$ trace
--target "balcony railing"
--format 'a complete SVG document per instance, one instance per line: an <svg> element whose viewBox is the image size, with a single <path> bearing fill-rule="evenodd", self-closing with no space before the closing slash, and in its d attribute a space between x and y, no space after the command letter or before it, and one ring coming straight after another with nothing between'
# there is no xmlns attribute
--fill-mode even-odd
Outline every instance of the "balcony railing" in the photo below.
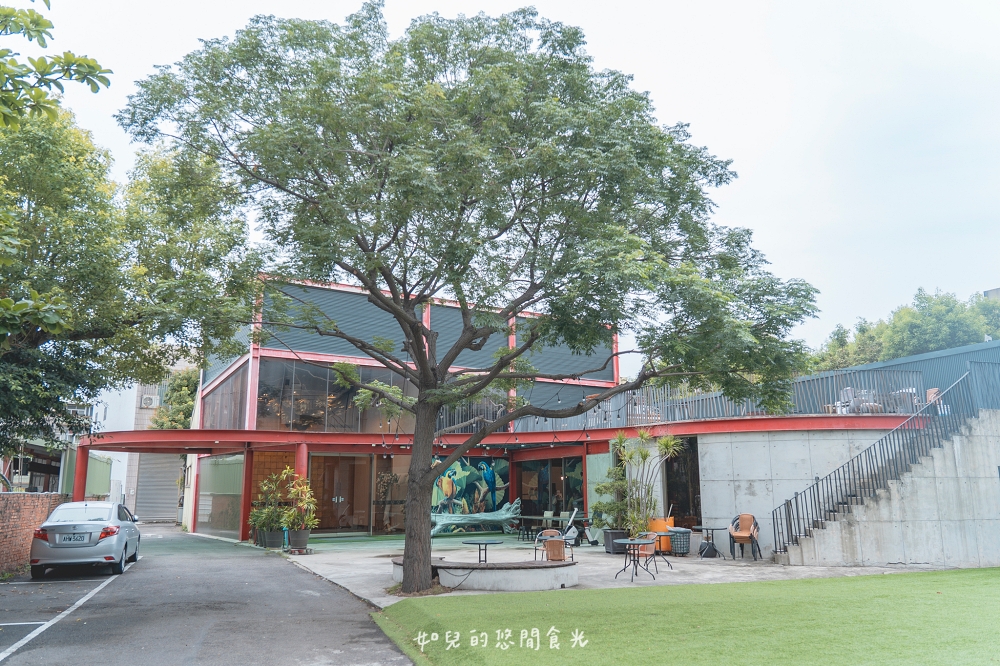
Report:
<svg viewBox="0 0 1000 666"><path fill-rule="evenodd" d="M565 419L523 418L515 421L515 432L572 430L631 427L670 422L768 415L755 401L734 402L719 392L706 392L684 388L660 387L645 387L612 397L585 414ZM920 408L926 399L921 371L877 369L834 371L797 378L793 381L791 398L793 414L913 414Z"/></svg>

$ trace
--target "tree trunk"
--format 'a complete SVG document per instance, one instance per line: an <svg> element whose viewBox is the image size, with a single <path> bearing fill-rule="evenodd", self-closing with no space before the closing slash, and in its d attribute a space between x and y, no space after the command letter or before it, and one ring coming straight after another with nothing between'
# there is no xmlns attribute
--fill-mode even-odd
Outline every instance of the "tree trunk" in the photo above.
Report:
<svg viewBox="0 0 1000 666"><path fill-rule="evenodd" d="M440 408L418 401L416 408L416 417L405 507L405 536L402 591L407 594L422 591L431 588L431 501L434 482L438 474L444 470L431 470L434 433Z"/></svg>

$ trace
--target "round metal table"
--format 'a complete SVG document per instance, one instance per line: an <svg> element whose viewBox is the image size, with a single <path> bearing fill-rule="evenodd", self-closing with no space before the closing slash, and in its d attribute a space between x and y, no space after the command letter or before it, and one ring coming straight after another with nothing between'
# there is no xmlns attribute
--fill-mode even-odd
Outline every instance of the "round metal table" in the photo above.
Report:
<svg viewBox="0 0 1000 666"><path fill-rule="evenodd" d="M630 582L633 581L635 576L640 568L645 571L655 580L653 573L649 571L647 567L640 564L640 560L639 547L645 545L650 545L655 543L655 539L614 539L615 544L625 545L625 567L617 572L615 578L632 566L632 572Z"/></svg>
<svg viewBox="0 0 1000 666"><path fill-rule="evenodd" d="M489 545L499 545L504 542L501 540L484 540L468 540L462 541L463 544L468 545L477 545L479 548L479 563L487 563L487 549Z"/></svg>
<svg viewBox="0 0 1000 666"><path fill-rule="evenodd" d="M702 542L699 547L700 559L722 556L723 559L726 559L724 554L718 550L714 540L714 531L729 529L726 527L711 527L698 525L693 528L701 530L703 535L707 532L707 538L703 538Z"/></svg>

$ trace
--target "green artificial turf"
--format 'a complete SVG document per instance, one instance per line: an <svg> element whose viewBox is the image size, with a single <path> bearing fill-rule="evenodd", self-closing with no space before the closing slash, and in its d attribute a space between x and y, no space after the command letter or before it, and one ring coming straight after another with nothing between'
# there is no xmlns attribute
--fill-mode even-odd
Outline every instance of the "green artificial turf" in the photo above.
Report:
<svg viewBox="0 0 1000 666"><path fill-rule="evenodd" d="M1000 568L769 582L663 586L594 590L409 598L373 615L376 622L418 664L633 664L1000 664ZM543 639L539 651L520 647L521 631L536 628ZM514 645L505 651L496 647L496 631L510 629ZM489 647L470 647L470 631L488 632ZM438 634L438 641L426 644L422 656L414 639L421 632ZM447 631L460 632L460 648L446 650L445 639ZM546 634L553 625L559 630L560 650L551 650ZM572 631L581 629L588 645L571 648Z"/></svg>

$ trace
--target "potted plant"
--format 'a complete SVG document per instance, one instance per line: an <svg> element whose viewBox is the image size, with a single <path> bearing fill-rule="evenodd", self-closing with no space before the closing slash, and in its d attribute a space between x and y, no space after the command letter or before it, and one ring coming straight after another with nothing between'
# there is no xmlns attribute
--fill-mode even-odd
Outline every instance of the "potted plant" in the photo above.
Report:
<svg viewBox="0 0 1000 666"><path fill-rule="evenodd" d="M259 498L250 512L249 521L250 526L255 530L257 544L267 548L279 548L283 546L282 516L280 492L279 488L280 478L277 474L273 474L259 483L260 492Z"/></svg>
<svg viewBox="0 0 1000 666"><path fill-rule="evenodd" d="M642 533L650 531L650 524L658 512L658 501L654 491L655 484L663 472L663 463L683 452L685 448L683 441L675 437L669 436L661 437L655 440L648 431L640 430L636 439L626 443L622 441L620 449L628 487L625 525L630 537L634 538ZM624 439L620 433L616 439Z"/></svg>
<svg viewBox="0 0 1000 666"><path fill-rule="evenodd" d="M606 553L622 554L625 547L614 543L614 539L633 538L649 530L650 522L657 512L658 502L654 492L655 481L662 472L663 462L681 453L684 449L684 442L674 437L662 437L656 440L646 431L639 431L636 439L630 440L621 432L609 444L614 463L607 473L608 481L597 485L595 489L599 494L610 496L612 500L594 503L593 510L603 515L594 522L603 527Z"/></svg>
<svg viewBox="0 0 1000 666"><path fill-rule="evenodd" d="M306 548L311 530L317 526L319 522L315 515L317 504L308 479L300 477L290 467L286 467L281 477L286 484L286 497L290 505L282 511L281 525L289 531L289 549L302 549Z"/></svg>

